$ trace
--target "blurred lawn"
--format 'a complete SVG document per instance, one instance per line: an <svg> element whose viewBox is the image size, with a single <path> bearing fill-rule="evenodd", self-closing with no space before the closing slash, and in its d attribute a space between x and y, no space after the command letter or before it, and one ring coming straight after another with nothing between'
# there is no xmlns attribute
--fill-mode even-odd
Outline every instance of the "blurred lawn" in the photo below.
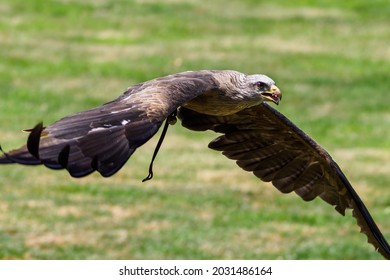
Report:
<svg viewBox="0 0 390 280"><path fill-rule="evenodd" d="M31 127L42 119L47 124L65 115L93 107L114 99L128 86L146 80L180 71L200 69L233 69L248 73L264 73L275 79L284 94L279 109L326 148L332 154L365 202L385 235L390 239L390 98L388 94L390 66L390 6L387 0L315 1L304 0L294 1L280 0L270 1L240 0L233 1L159 0L118 1L110 0L3 0L0 4L0 129L0 142L6 151L25 142L25 136L19 129ZM142 184L157 138L143 146L119 173L107 180L95 174L79 180L73 179L65 172L55 172L42 167L0 166L0 258L9 259L382 259L360 232L349 212L345 218L339 215L328 205L317 199L307 204L294 195L282 195L270 185L259 181L216 152L207 149L207 143L216 135L186 131L178 124L171 128L155 164L155 179Z"/></svg>

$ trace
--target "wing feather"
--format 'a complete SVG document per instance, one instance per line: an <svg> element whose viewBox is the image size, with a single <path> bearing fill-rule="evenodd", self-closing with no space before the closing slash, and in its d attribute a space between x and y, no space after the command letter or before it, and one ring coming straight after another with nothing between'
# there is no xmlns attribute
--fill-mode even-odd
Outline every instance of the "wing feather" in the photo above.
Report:
<svg viewBox="0 0 390 280"><path fill-rule="evenodd" d="M328 153L311 138L298 128L282 114L266 104L261 104L227 116L212 116L198 113L186 108L180 108L178 115L184 127L197 131L212 130L223 134L209 144L210 148L221 152L226 156L236 161L239 166L245 170L252 172L263 181L271 181L278 190L284 193L296 192L302 199L307 201L319 197L326 202L334 206L337 211L343 215L346 209L351 209L362 231L367 237L369 242L385 257L390 259L390 247L383 236L367 209L341 170Z"/></svg>
<svg viewBox="0 0 390 280"><path fill-rule="evenodd" d="M184 72L160 78L136 85L127 89L125 93L115 100L96 108L68 116L44 128L40 123L30 131L27 145L0 156L0 163L17 163L31 165L42 164L49 168L56 169L67 169L71 176L76 177L86 176L96 170L103 176L108 177L117 172L126 162L136 149L150 139L158 130L164 120L183 103L188 101L203 93L213 90L219 86L213 75L214 71L205 71Z"/></svg>

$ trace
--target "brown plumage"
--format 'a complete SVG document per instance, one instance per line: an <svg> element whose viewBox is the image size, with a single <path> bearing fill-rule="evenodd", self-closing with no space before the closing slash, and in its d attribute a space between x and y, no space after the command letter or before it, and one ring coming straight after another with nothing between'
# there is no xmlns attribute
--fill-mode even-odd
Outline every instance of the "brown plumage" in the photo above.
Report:
<svg viewBox="0 0 390 280"><path fill-rule="evenodd" d="M66 117L45 128L40 123L31 130L26 146L7 153L0 157L0 164L17 163L30 165L41 164L53 169L65 169L74 177L83 177L97 170L102 176L111 176L121 168L136 149L152 137L167 118L172 122L176 112L184 127L198 131L211 130L223 134L208 144L211 149L221 151L227 157L236 161L241 168L252 173L263 181L270 182L283 193L295 192L306 201L319 197L336 208L343 216L346 209L351 209L363 233L367 235L369 242L386 258L390 259L390 247L363 203L331 156L308 136L280 113L263 101L280 102L281 94L273 80L263 75L247 75L234 71L214 71L204 70L180 73L156 79L130 87L126 92L115 100L96 108Z"/></svg>

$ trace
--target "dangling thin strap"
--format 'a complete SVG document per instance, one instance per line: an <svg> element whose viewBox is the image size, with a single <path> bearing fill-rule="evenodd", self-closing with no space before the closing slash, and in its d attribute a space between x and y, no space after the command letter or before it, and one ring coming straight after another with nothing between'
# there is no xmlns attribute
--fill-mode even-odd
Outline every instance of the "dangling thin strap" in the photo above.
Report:
<svg viewBox="0 0 390 280"><path fill-rule="evenodd" d="M156 146L153 154L152 159L149 166L149 174L141 181L143 182L147 181L153 178L153 164L156 157L164 139L167 131L170 124L172 125L176 123L176 119L177 111L175 110L166 120L164 124L163 130L161 135Z"/></svg>

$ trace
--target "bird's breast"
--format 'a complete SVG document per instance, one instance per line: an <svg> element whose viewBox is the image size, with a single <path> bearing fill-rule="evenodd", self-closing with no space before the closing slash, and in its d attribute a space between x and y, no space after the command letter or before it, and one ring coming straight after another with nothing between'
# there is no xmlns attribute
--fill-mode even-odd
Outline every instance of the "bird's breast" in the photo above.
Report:
<svg viewBox="0 0 390 280"><path fill-rule="evenodd" d="M184 107L200 113L209 115L220 116L230 115L249 107L251 107L258 104L258 103L249 102L244 100L234 99L221 93L217 91L210 91L199 96L181 105Z"/></svg>

